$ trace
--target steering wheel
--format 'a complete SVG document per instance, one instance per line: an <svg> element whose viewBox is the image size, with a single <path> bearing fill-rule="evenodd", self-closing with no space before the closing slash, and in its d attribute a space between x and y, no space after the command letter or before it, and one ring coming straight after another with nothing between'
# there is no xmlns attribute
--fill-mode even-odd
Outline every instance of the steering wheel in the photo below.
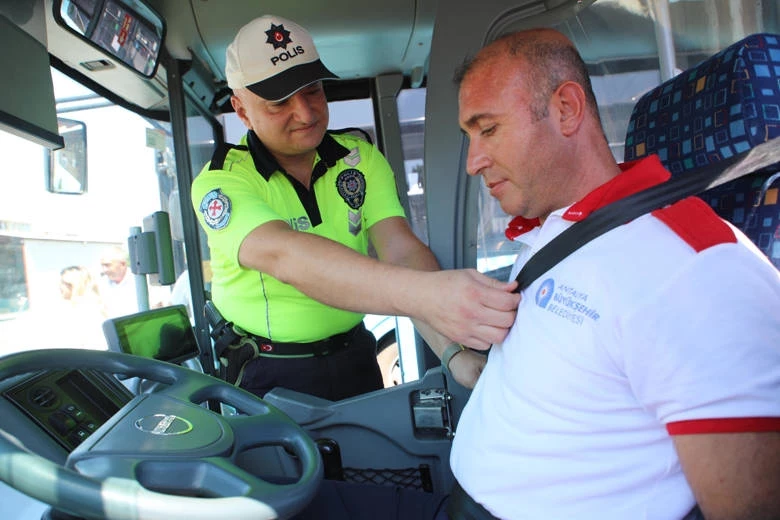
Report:
<svg viewBox="0 0 780 520"><path fill-rule="evenodd" d="M54 349L24 352L0 358L0 381L17 375L46 370L82 368L167 383L153 393L136 396L74 450L63 466L27 451L16 439L0 429L0 479L21 492L48 504L54 508L83 518L116 520L143 519L193 520L223 518L252 520L286 518L302 510L315 496L323 478L322 462L316 445L300 426L278 409L243 390L211 376L162 361L113 352L72 349ZM237 466L237 458L242 452L259 446L282 446L296 458L300 465L300 478L291 484L273 483L253 475ZM236 408L248 415L221 416L199 405L210 398Z"/></svg>

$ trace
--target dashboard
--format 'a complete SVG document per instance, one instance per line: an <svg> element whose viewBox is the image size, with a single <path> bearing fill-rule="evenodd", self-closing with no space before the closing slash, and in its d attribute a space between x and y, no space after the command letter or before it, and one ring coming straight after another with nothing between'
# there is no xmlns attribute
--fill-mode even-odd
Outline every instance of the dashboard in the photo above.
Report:
<svg viewBox="0 0 780 520"><path fill-rule="evenodd" d="M47 371L36 374L13 385L2 392L3 397L20 411L35 425L46 432L53 440L68 452L74 449L93 432L112 416L133 397L130 391L117 380L100 372L77 369Z"/></svg>
<svg viewBox="0 0 780 520"><path fill-rule="evenodd" d="M148 491L183 496L236 496L244 475L277 485L294 487L305 495L315 490L316 465L325 464L323 470L333 470L331 477L353 482L398 483L414 489L435 490L451 487L451 477L446 465L457 404L466 400L448 392L442 369L429 371L419 380L335 403L278 387L261 400L197 371L135 355L79 349L54 349L24 352L5 359L0 380L0 435L12 465L6 467L0 487L0 518L39 519L47 503L59 508L68 507L65 498L89 506L93 481L81 482L81 478L101 480L110 476L133 480ZM162 421L148 428L139 427L139 420L162 418L188 423L187 439L158 428ZM42 471L45 478L63 482L55 488L39 485L37 478L28 478L34 469ZM169 467L198 469L186 472L190 480L177 479L172 489ZM210 465L214 457L231 468L226 479L221 466ZM153 388L132 387L136 379L154 383ZM211 411L212 400L223 404L222 414ZM73 492L66 497L58 491L61 484ZM26 450L54 464L26 456ZM262 502L272 503L274 496Z"/></svg>

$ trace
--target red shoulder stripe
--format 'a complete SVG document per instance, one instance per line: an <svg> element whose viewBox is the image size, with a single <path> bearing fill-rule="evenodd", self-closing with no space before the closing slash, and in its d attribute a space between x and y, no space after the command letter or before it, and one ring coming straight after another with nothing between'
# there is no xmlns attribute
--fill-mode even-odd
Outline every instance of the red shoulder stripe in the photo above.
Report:
<svg viewBox="0 0 780 520"><path fill-rule="evenodd" d="M651 212L654 216L663 222L697 252L722 243L736 243L736 236L733 231L704 201L697 197L688 197L670 206Z"/></svg>
<svg viewBox="0 0 780 520"><path fill-rule="evenodd" d="M780 431L780 417L745 417L743 418L705 419L673 422L666 425L666 429L670 435L721 433L767 432L773 432Z"/></svg>

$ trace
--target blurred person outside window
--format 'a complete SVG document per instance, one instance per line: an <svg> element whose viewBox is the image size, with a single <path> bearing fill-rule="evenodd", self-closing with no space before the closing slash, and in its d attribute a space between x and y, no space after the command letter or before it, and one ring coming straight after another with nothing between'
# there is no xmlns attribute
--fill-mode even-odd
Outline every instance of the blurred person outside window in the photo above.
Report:
<svg viewBox="0 0 780 520"><path fill-rule="evenodd" d="M97 285L86 267L80 266L69 266L61 270L59 290L62 297L62 305L59 309L59 313L55 315L60 321L55 328L58 332L57 346L68 347L105 348L105 341L102 331L102 323L104 319L103 308Z"/></svg>

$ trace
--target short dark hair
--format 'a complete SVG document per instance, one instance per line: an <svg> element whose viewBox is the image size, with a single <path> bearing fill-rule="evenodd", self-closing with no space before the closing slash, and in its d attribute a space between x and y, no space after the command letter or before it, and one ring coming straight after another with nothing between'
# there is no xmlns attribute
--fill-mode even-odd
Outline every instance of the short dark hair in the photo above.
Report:
<svg viewBox="0 0 780 520"><path fill-rule="evenodd" d="M587 105L595 117L600 121L597 103L586 64L575 47L561 38L547 38L542 31L532 30L507 34L498 38L488 46L488 51L469 57L456 69L453 80L459 86L472 69L480 63L500 54L504 54L514 57L519 57L526 66L528 78L527 84L536 86L532 93L533 101L529 109L537 120L547 117L547 104L553 92L565 81L572 81L580 85L585 92Z"/></svg>

